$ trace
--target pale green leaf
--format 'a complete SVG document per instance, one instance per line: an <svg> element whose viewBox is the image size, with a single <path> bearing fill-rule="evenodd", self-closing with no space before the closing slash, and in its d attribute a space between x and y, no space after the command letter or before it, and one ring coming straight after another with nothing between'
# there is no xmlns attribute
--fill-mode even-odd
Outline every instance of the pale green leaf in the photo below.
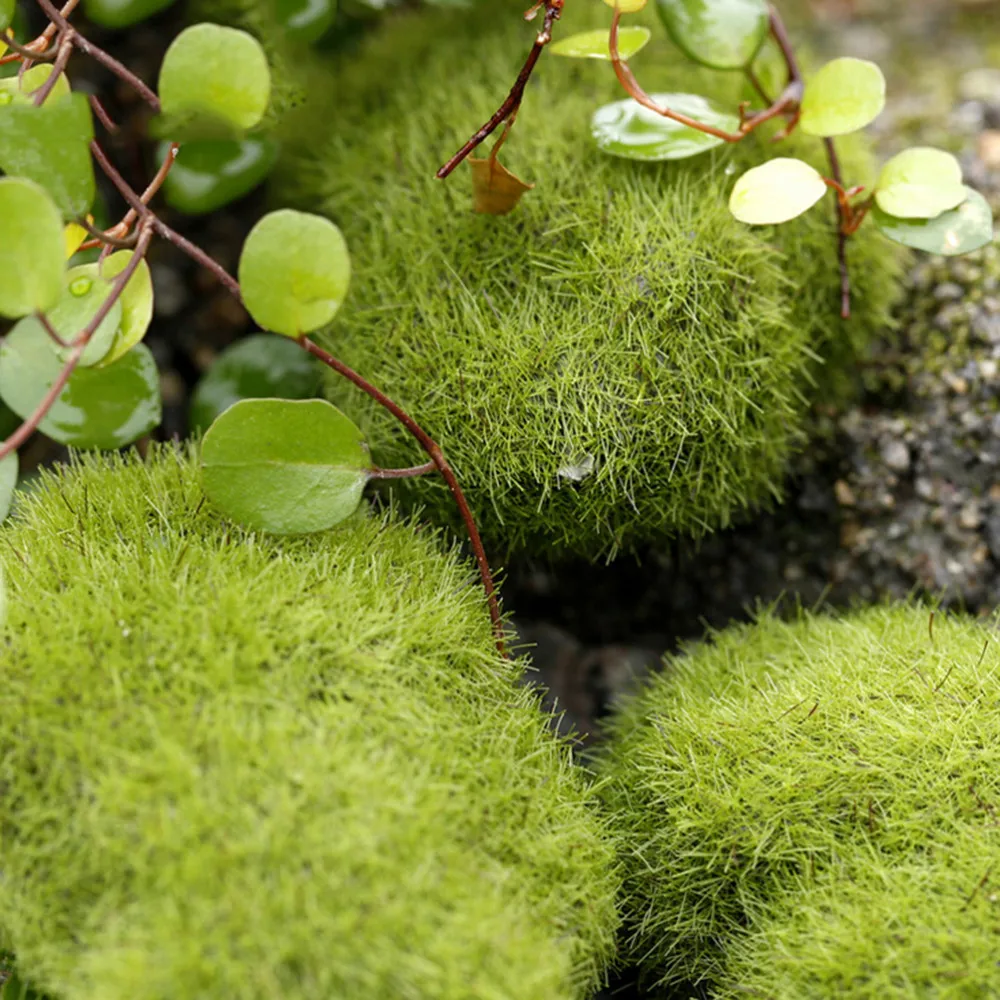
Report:
<svg viewBox="0 0 1000 1000"><path fill-rule="evenodd" d="M574 58L589 58L610 61L609 34L607 30L601 29L581 33L562 39L552 45L550 50L552 54ZM630 59L647 45L652 35L648 28L637 26L624 26L619 29L618 49L620 57L624 60Z"/></svg>
<svg viewBox="0 0 1000 1000"><path fill-rule="evenodd" d="M59 211L45 190L33 181L17 177L0 178L0 315L10 318L16 318L51 308L62 294L65 263L63 227Z"/></svg>
<svg viewBox="0 0 1000 1000"><path fill-rule="evenodd" d="M117 328L114 340L107 354L100 363L102 367L112 364L122 357L143 339L151 322L153 314L154 296L151 274L147 261L141 260L121 294L120 303L122 308L121 321ZM99 267L99 272L105 281L111 282L126 269L133 255L133 251L126 249L110 254Z"/></svg>
<svg viewBox="0 0 1000 1000"><path fill-rule="evenodd" d="M238 275L245 306L253 318L263 329L293 337L309 333L327 324L339 309L346 295L350 278L350 257L341 231L329 220L316 215L285 209L267 214L253 227L244 245L238 267Z"/></svg>
<svg viewBox="0 0 1000 1000"><path fill-rule="evenodd" d="M826 185L820 174L812 167L800 160L789 158L776 158L743 174L737 181L731 194L729 205L730 211L739 221L753 225L780 224L801 215L822 198L826 190Z"/></svg>
<svg viewBox="0 0 1000 1000"><path fill-rule="evenodd" d="M961 204L968 197L963 183L961 166L955 156L943 151L926 147L914 147L899 153L885 164L878 179L875 195L876 203L886 214L899 218L931 219Z"/></svg>
<svg viewBox="0 0 1000 1000"><path fill-rule="evenodd" d="M872 122L883 110L885 103L885 80L879 67L871 62L845 56L827 63L806 85L801 106L800 127L806 134L823 137L832 137L857 131Z"/></svg>
<svg viewBox="0 0 1000 1000"><path fill-rule="evenodd" d="M960 205L931 219L901 219L887 214L876 204L870 213L877 227L889 238L908 247L946 256L956 256L972 252L992 242L994 238L993 215L989 204L982 195L970 188L965 188L966 198Z"/></svg>

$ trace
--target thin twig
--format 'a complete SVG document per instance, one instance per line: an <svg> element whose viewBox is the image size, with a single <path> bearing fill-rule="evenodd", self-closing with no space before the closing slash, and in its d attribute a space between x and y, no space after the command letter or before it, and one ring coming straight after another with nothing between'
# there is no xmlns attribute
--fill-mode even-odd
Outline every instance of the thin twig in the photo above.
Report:
<svg viewBox="0 0 1000 1000"><path fill-rule="evenodd" d="M846 219L843 205L838 198L836 206L837 236L837 253L841 287L841 318L846 319L850 318L851 312L851 286L847 255L847 234L845 230ZM839 159L834 142L831 138L825 138L824 143L833 180L842 187L843 179Z"/></svg>
<svg viewBox="0 0 1000 1000"><path fill-rule="evenodd" d="M44 312L39 311L34 315L41 324L50 338L61 347L65 349L71 346L70 342L64 340L52 325L50 320Z"/></svg>
<svg viewBox="0 0 1000 1000"><path fill-rule="evenodd" d="M369 471L369 478L380 480L415 478L435 471L437 465L432 461L420 465L407 468L384 469L376 467Z"/></svg>
<svg viewBox="0 0 1000 1000"><path fill-rule="evenodd" d="M95 115L102 125L111 135L115 135L120 131L120 127L113 121L100 100L95 94L90 94L89 101L92 109Z"/></svg>
<svg viewBox="0 0 1000 1000"><path fill-rule="evenodd" d="M65 70L72 52L72 42L64 36L58 43L58 52L49 75L43 84L33 93L34 106L41 106L51 93L57 84L60 77Z"/></svg>
<svg viewBox="0 0 1000 1000"><path fill-rule="evenodd" d="M395 417L419 443L445 480L457 505L468 535L486 595L497 648L501 655L505 655L505 636L492 574L475 521L463 492L450 466L438 445L422 427L391 399L357 373L307 337L302 336L298 341L307 351L353 384Z"/></svg>
<svg viewBox="0 0 1000 1000"><path fill-rule="evenodd" d="M544 0L545 10L543 25L536 37L535 42L508 96L493 115L465 144L461 149L438 170L436 175L438 179L444 179L504 122L518 111L522 102L526 86L544 49L551 40L553 26L562 13L564 0ZM527 19L533 18L542 5L538 3L525 15Z"/></svg>
<svg viewBox="0 0 1000 1000"><path fill-rule="evenodd" d="M115 237L110 231L106 232L92 225L87 219L80 218L74 221L94 238L94 242L118 249L132 249L136 244L138 236L135 232L130 236L123 238Z"/></svg>

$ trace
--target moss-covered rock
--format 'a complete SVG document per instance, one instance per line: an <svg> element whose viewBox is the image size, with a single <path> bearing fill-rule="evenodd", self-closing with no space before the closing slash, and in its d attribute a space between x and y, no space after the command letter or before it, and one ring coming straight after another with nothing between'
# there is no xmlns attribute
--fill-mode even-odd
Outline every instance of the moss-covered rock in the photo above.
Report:
<svg viewBox="0 0 1000 1000"><path fill-rule="evenodd" d="M515 76L536 29L523 25L523 0L501 0L469 10L392 16L352 57L331 60L325 85L330 107L307 119L299 155L286 162L278 196L329 213L345 230L354 260L354 285L328 340L335 351L410 409L445 447L494 549L574 550L594 557L677 532L699 533L727 523L736 512L779 495L786 458L801 439L802 418L823 358L837 358L836 371L885 319L900 258L869 226L851 246L856 315L849 324L839 318L839 285L830 205L778 230L749 229L729 217L726 202L736 172L768 155L799 153L822 165L822 146L807 137L776 147L761 138L686 162L639 165L600 154L589 136L589 117L599 105L622 97L609 66L547 56L536 74L503 158L518 175L538 185L507 218L474 216L467 166L444 184L434 178L436 168L495 107ZM694 90L720 96L734 108L742 92L733 75L708 73L686 64L655 24L656 40L635 62L650 90ZM364 422L380 465L411 465L420 454L404 432L340 381L330 381L330 396ZM432 476L402 488L441 521L455 521L448 491ZM569 4L559 34L608 23L606 6ZM868 155L858 143L842 143L847 176L862 183L873 176Z"/></svg>
<svg viewBox="0 0 1000 1000"><path fill-rule="evenodd" d="M927 608L898 606L873 609L841 619L806 615L791 624L769 618L721 633L710 643L675 660L617 716L602 763L608 799L624 842L624 906L630 954L664 981L709 980L728 998L747 985L776 1000L810 997L878 997L989 996L1000 993L1000 966L978 960L988 939L1000 954L1000 917L994 892L973 892L1000 849L996 812L1000 798L1000 703L996 695L997 651L981 624L966 618L939 619L929 637ZM911 966L917 947L933 939L954 942L949 956L926 956ZM924 871L930 897L901 914L902 904L920 893L906 873ZM965 904L981 928L965 940L966 918L943 926ZM867 911L871 940L851 943L852 925ZM955 993L954 972L964 970L981 992ZM876 941L886 943L880 966L869 961ZM851 982L851 989L820 989L823 982Z"/></svg>
<svg viewBox="0 0 1000 1000"><path fill-rule="evenodd" d="M203 505L192 458L166 449L151 462L93 459L46 477L1 534L10 613L1 639L0 760L2 767L0 937L17 953L22 973L64 1000L200 1000L209 996L238 1000L387 1000L516 1000L584 997L603 972L616 927L614 859L588 789L565 744L550 735L533 691L517 683L522 666L497 657L478 587L463 562L442 552L434 536L391 517L359 516L335 530L300 540L266 538L224 524Z"/></svg>

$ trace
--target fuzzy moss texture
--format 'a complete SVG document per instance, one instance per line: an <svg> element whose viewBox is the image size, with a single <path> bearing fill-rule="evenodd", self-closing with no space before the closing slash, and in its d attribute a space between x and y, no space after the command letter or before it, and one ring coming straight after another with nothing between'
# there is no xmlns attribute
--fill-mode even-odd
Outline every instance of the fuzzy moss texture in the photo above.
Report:
<svg viewBox="0 0 1000 1000"><path fill-rule="evenodd" d="M0 538L10 593L0 690L0 765L2 772L0 928L24 975L63 1000L307 1000L424 1000L571 1000L589 995L611 952L616 923L614 854L593 810L593 792L572 765L568 746L550 735L533 690L517 684L522 667L496 656L478 588L464 563L442 551L435 536L389 516L361 516L333 531L300 540L266 538L224 524L203 503L191 456L163 449L151 463L87 458L70 470L46 475Z"/></svg>
<svg viewBox="0 0 1000 1000"><path fill-rule="evenodd" d="M901 258L869 225L851 246L856 317L841 322L831 204L779 229L753 230L730 218L726 199L737 172L769 155L800 155L823 166L820 142L803 137L777 147L759 139L678 164L635 164L600 154L589 137L589 117L598 106L623 97L608 65L544 56L503 157L517 174L539 186L506 218L473 215L467 166L443 184L434 171L491 112L509 88L537 30L523 23L523 0L499 0L467 10L410 12L388 17L354 56L329 59L324 109L303 116L297 154L288 159L275 192L280 200L327 213L344 229L353 257L353 288L327 339L332 350L407 407L444 446L494 550L576 551L596 558L679 532L698 534L726 524L737 512L779 497L787 458L802 441L802 421L824 358L835 358L827 388L887 314ZM685 61L651 19L655 40L634 62L652 91L688 90L717 95L736 108L742 77L700 71ZM420 453L393 421L334 378L329 396L362 423L382 466L415 464ZM435 476L399 487L441 522L454 523L453 503ZM559 36L608 23L609 9L595 0L567 5ZM870 182L873 166L862 144L843 142L847 177Z"/></svg>
<svg viewBox="0 0 1000 1000"><path fill-rule="evenodd" d="M991 876L1000 860L1000 700L997 696L998 646L980 623L964 618L939 619L928 638L928 608L879 607L841 619L808 615L790 624L766 617L755 625L730 629L670 664L616 719L602 763L609 801L625 846L624 914L630 956L663 981L709 981L714 1000L758 996L781 1000L840 997L862 1000L994 997L1000 995L1000 900Z"/></svg>

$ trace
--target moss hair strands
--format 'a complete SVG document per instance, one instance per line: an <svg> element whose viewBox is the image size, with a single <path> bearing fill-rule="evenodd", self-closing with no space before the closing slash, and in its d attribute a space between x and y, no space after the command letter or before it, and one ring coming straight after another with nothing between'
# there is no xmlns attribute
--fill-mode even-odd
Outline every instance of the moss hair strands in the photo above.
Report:
<svg viewBox="0 0 1000 1000"><path fill-rule="evenodd" d="M194 163L212 162L220 143L228 149L222 160L266 128L272 96L272 72L262 44L247 31L207 22L185 28L168 46L155 90L110 54L84 37L70 21L76 0L59 9L49 0L36 0L49 25L35 40L4 43L3 62L20 62L23 72L0 89L0 206L0 315L20 321L0 349L0 397L23 421L0 447L2 462L38 429L62 444L83 448L116 448L139 440L160 422L160 396L155 364L142 341L153 315L153 292L146 256L153 239L165 239L212 273L263 329L285 337L368 395L414 436L430 461L394 469L375 466L364 438L348 418L323 401L295 399L248 402L219 415L204 437L203 474L208 498L223 513L260 530L293 533L324 531L353 513L370 479L403 479L435 472L442 476L464 522L481 580L499 651L504 649L504 629L490 566L468 502L441 448L416 420L387 395L309 338L340 310L351 280L350 254L338 227L318 215L288 210L271 212L256 223L241 252L238 281L210 256L164 222L149 204L169 179L183 147L194 145ZM94 119L111 134L118 130L100 100L70 92L64 73L73 50L94 59L135 92L155 115L151 128L162 140L159 169L141 193L128 184L94 135ZM95 197L95 163L126 204L121 220L105 229L94 226L89 214ZM149 14L163 4L140 3L139 8L104 12L117 28ZM72 258L80 250L101 250L97 262L74 266ZM242 179L230 185L231 197L246 190ZM309 29L308 42L323 33Z"/></svg>
<svg viewBox="0 0 1000 1000"><path fill-rule="evenodd" d="M851 317L851 276L847 254L848 241L876 205L875 223L886 236L902 245L944 254L967 253L992 241L994 224L975 193L963 185L958 161L939 150L906 150L889 163L871 194L861 200L865 186L846 182L834 138L862 130L880 114L885 104L885 79L874 62L852 58L835 59L806 80L776 5L761 0L652 0L673 43L691 60L710 69L742 73L764 108L751 111L753 100L743 99L732 114L718 107L706 107L700 95L681 93L651 95L641 86L628 61L646 45L635 36L640 28L621 29L621 16L642 13L648 0L604 0L613 10L609 33L590 31L551 44L554 24L564 15L564 0L542 0L525 15L529 19L544 9L544 24L508 97L471 139L436 173L445 178L503 123L509 131L523 102L525 88L545 47L564 57L609 60L628 100L598 110L593 121L594 138L610 154L640 160L673 160L698 155L717 145L738 143L775 120L785 124L771 139L782 140L796 130L821 139L827 159L827 174L808 178L808 186L819 193L821 182L835 192L837 265L840 282L840 316ZM791 178L787 169L781 179L768 172L743 174L733 188L729 206L737 218L753 226L785 223L813 206L820 197L803 197L801 184L784 185ZM758 65L775 56L781 61L782 73L772 98ZM483 200L477 178L477 211L509 212L518 199ZM654 154L649 132L662 132ZM622 50L623 29L630 33L628 49ZM707 138L703 142L691 142L691 130ZM496 148L487 162L496 163Z"/></svg>

